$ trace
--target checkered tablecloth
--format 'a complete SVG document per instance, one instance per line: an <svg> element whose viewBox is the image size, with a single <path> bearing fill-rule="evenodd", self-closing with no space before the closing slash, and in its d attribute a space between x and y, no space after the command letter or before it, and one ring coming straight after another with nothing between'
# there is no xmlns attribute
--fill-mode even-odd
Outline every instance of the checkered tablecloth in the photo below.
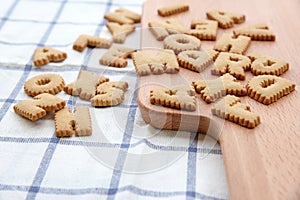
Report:
<svg viewBox="0 0 300 200"><path fill-rule="evenodd" d="M82 53L72 50L72 44L81 33L110 38L110 34L105 26L104 13L123 7L141 14L142 1L135 0L120 1L98 0L2 0L0 4L0 151L0 199L169 199L228 199L228 192L223 161L220 148L214 139L204 135L180 131L160 131L144 123L137 104L137 80L131 60L126 68L118 69L102 66L97 61L107 49L94 49L88 48ZM90 107L93 124L93 135L89 137L56 138L54 124L53 113L36 122L32 122L14 113L13 105L25 99L32 99L24 93L23 86L26 80L36 75L50 72L60 74L67 84L75 80L81 69L103 74L113 80L126 80L129 84L129 89L126 93L124 102L119 106L108 108L92 108L90 103L68 95L63 92L56 95L66 100L69 107L77 105L85 105ZM32 57L34 49L42 46L50 46L66 52L69 56L64 62L52 64L38 68L33 66ZM136 32L128 37L124 45L138 47L139 37L138 24Z"/></svg>

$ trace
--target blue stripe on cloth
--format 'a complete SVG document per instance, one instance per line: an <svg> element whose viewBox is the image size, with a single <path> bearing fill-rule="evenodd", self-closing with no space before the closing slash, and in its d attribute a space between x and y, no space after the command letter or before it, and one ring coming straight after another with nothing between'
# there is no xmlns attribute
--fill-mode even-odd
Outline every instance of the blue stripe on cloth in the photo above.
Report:
<svg viewBox="0 0 300 200"><path fill-rule="evenodd" d="M36 198L36 194L39 192L40 188L40 186L43 180L50 163L51 160L53 156L57 145L60 139L55 137L55 133L54 136L51 140L51 141L55 140L53 141L55 142L50 142L46 150L38 169L33 181L33 182L28 191L27 197L26 198L27 200Z"/></svg>
<svg viewBox="0 0 300 200"><path fill-rule="evenodd" d="M117 193L121 176L123 167L124 164L127 156L127 153L129 146L124 144L130 144L131 137L133 132L134 124L135 117L137 109L133 107L132 106L129 110L125 129L121 147L119 151L119 154L116 161L110 183L110 187L108 193L108 198L106 199L113 199L115 198L115 194ZM135 91L133 95L132 104L136 104L137 100L137 90L135 89ZM135 88L138 88L137 87L137 82L138 84L137 80L136 83Z"/></svg>
<svg viewBox="0 0 300 200"><path fill-rule="evenodd" d="M90 194L107 195L109 190L110 189L104 188L79 188L75 189L63 188L43 187L39 187L39 192L43 194L64 195L76 196ZM139 196L150 197L154 197L167 198L179 196L185 196L186 192L184 191L172 191L168 192L149 190L142 189L137 187L133 185L126 185L126 186L119 188L119 192L130 192ZM27 192L30 188L30 186L18 185L10 185L0 184L0 191L16 191ZM223 200L223 199L210 196L206 195L196 192L196 199L207 200Z"/></svg>
<svg viewBox="0 0 300 200"><path fill-rule="evenodd" d="M187 177L186 184L187 182L186 191L186 199L191 200L189 199L194 199L196 196L196 169L197 153L196 151L192 151L189 149L197 149L197 133L191 133L190 137L189 146L188 156L187 169Z"/></svg>
<svg viewBox="0 0 300 200"><path fill-rule="evenodd" d="M9 18L9 17L19 2L19 0L15 0L14 2L10 7L2 19L1 18L0 25L0 31L4 25Z"/></svg>
<svg viewBox="0 0 300 200"><path fill-rule="evenodd" d="M150 148L155 150L166 151L175 151L190 152L195 153L208 154L221 155L221 149L213 148L212 149L206 148L189 147L179 146L168 146L158 145L154 144L146 139L143 139L135 143L126 144L110 143L95 142L83 141L77 141L66 139L61 139L58 143L62 145L77 146L99 147L112 148L119 148L123 147L134 148L140 145L144 144L148 146ZM54 143L56 142L56 138L50 137L52 138L42 137L27 138L21 137L6 137L0 136L0 142L19 143L50 143L48 142Z"/></svg>

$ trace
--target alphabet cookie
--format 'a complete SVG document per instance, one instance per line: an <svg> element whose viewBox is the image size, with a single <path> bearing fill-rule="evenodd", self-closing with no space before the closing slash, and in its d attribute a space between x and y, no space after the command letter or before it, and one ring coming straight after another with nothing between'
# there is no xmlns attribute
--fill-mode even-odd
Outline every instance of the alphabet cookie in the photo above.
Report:
<svg viewBox="0 0 300 200"><path fill-rule="evenodd" d="M258 125L260 124L260 119L259 115L255 114L256 113L251 112L250 107L242 103L241 102L240 98L237 97L232 95L228 95L224 97L220 100L220 101L214 104L211 110L213 114L220 117L245 127L250 128L254 128Z"/></svg>
<svg viewBox="0 0 300 200"><path fill-rule="evenodd" d="M215 20L218 22L220 28L227 29L233 27L234 24L239 24L244 22L245 20L245 15L237 13L228 12L217 10L213 10L206 13L208 19Z"/></svg>
<svg viewBox="0 0 300 200"><path fill-rule="evenodd" d="M201 72L208 66L213 63L213 56L209 55L206 51L186 50L188 51L183 51L179 53L177 57L179 65L182 67L192 70L192 71Z"/></svg>
<svg viewBox="0 0 300 200"><path fill-rule="evenodd" d="M252 60L251 68L251 72L255 75L262 75L264 74L275 75L279 76L285 72L289 69L289 64L286 62L282 60L266 55L265 55L261 53L255 52L247 56Z"/></svg>
<svg viewBox="0 0 300 200"><path fill-rule="evenodd" d="M163 40L168 36L172 34L182 33L186 33L187 32L186 29L183 24L179 21L174 19L169 19L171 20L161 21L152 21L148 23L149 28L152 33L158 41L162 41Z"/></svg>
<svg viewBox="0 0 300 200"><path fill-rule="evenodd" d="M64 89L65 92L70 95L77 96L78 96L82 99L89 101L91 98L95 96L96 92L96 87L100 84L109 81L109 79L101 75L95 74L87 71L81 70L79 73L79 74L76 81L67 85Z"/></svg>
<svg viewBox="0 0 300 200"><path fill-rule="evenodd" d="M252 40L269 41L275 41L275 35L269 28L266 24L262 23L258 23L256 24L248 25L243 27L237 28L239 29L234 30L234 34L238 36L238 35L242 35L250 37Z"/></svg>
<svg viewBox="0 0 300 200"><path fill-rule="evenodd" d="M172 15L177 14L188 11L189 9L189 5L188 5L184 3L178 2L180 3L175 3L175 4L164 7L158 9L157 11L160 16L164 17Z"/></svg>
<svg viewBox="0 0 300 200"><path fill-rule="evenodd" d="M40 67L40 66L48 64L50 62L59 62L64 60L67 58L67 54L66 53L50 47L41 47L39 48L38 48L34 51L33 60L35 66Z"/></svg>
<svg viewBox="0 0 300 200"><path fill-rule="evenodd" d="M172 73L170 74L177 73L178 73L180 69L176 56L173 51L169 50L158 50L150 52L148 52L144 50L140 51L137 51L132 54L133 61L136 71L137 74L141 76L146 75L153 74Z"/></svg>
<svg viewBox="0 0 300 200"><path fill-rule="evenodd" d="M64 87L65 85L64 80L61 76L57 74L47 73L48 74L43 74L35 76L26 81L24 85L24 90L26 94L33 97L39 94L44 93L56 94L60 92Z"/></svg>
<svg viewBox="0 0 300 200"><path fill-rule="evenodd" d="M61 109L66 106L65 105L65 101L51 94L45 93L43 93L36 96L35 96L33 100L26 100L16 104L13 108L14 108L15 113L16 113L32 121L35 121L43 117L50 111L56 111Z"/></svg>
<svg viewBox="0 0 300 200"><path fill-rule="evenodd" d="M93 47L105 48L109 48L110 47L112 43L110 40L103 38L100 37L83 34L82 33L76 40L73 45L73 49L78 51L81 52L88 46Z"/></svg>
<svg viewBox="0 0 300 200"><path fill-rule="evenodd" d="M136 27L132 24L123 24L121 25L117 23L113 22L108 22L106 25L106 26L111 33L112 33L113 37L112 36L113 42L118 43L124 43L127 36L128 35L133 32L134 32L135 28Z"/></svg>
<svg viewBox="0 0 300 200"><path fill-rule="evenodd" d="M181 109L189 111L194 111L196 110L196 106L195 91L191 86L187 85L177 85L179 86L175 86L168 88L156 88L150 91L150 100L151 104L160 104L160 105L168 107L177 109Z"/></svg>
<svg viewBox="0 0 300 200"><path fill-rule="evenodd" d="M139 23L141 20L141 15L139 15L139 14L124 8L118 8L113 12L109 12L104 15L104 18L110 22L115 22L121 24L130 24Z"/></svg>
<svg viewBox="0 0 300 200"><path fill-rule="evenodd" d="M96 107L100 107L113 106L120 104L124 99L124 94L128 87L128 83L119 81L120 82L106 82L101 84L97 86L96 93L96 94L91 100L92 105Z"/></svg>
<svg viewBox="0 0 300 200"><path fill-rule="evenodd" d="M240 96L247 95L247 91L234 77L227 73L216 79L212 80L200 80L192 82L192 86L195 88L196 92L200 94L201 98L207 103L210 103L227 94L237 95Z"/></svg>
<svg viewBox="0 0 300 200"><path fill-rule="evenodd" d="M253 77L251 80L250 79L246 86L248 93L249 96L254 99L266 105L268 105L275 102L282 97L289 94L293 91L294 91L296 86L295 83L294 83L287 79L276 76L270 75L261 75Z"/></svg>
<svg viewBox="0 0 300 200"><path fill-rule="evenodd" d="M221 52L216 59L212 69L211 71L213 75L214 74L218 75L228 73L237 78L238 79L244 80L245 78L245 72L243 71L247 71L250 67L251 63L251 60L246 56L245 56L238 54L223 52Z"/></svg>
<svg viewBox="0 0 300 200"><path fill-rule="evenodd" d="M163 44L165 49L168 49L173 50L176 55L183 51L190 50L199 50L201 46L201 41L197 38L193 36L184 34L175 34L168 36L164 39Z"/></svg>
<svg viewBox="0 0 300 200"><path fill-rule="evenodd" d="M191 23L191 29L189 34L190 34L196 37L201 40L216 40L218 27L218 22L211 20L193 20Z"/></svg>
<svg viewBox="0 0 300 200"><path fill-rule="evenodd" d="M251 38L246 36L240 36L242 35L235 37L234 35L226 33L223 33L219 39L217 41L213 49L222 52L227 52L241 54L245 53L249 46L251 42Z"/></svg>
<svg viewBox="0 0 300 200"><path fill-rule="evenodd" d="M92 126L89 108L84 106L79 106L74 108L74 113L71 113L69 108L65 108L55 113L55 128L56 136L59 137L71 137L73 133L74 132L75 132L75 136L88 136L92 134Z"/></svg>
<svg viewBox="0 0 300 200"><path fill-rule="evenodd" d="M108 50L101 58L100 61L99 59L100 64L109 66L114 67L122 68L127 66L127 62L126 58L131 57L131 53L135 52L135 49L122 46L112 45Z"/></svg>

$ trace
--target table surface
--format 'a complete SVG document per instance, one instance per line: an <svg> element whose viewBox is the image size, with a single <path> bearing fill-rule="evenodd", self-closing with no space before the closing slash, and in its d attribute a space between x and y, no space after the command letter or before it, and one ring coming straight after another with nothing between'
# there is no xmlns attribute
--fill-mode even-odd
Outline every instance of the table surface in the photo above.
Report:
<svg viewBox="0 0 300 200"><path fill-rule="evenodd" d="M1 2L0 11L0 108L0 175L0 199L81 199L85 198L90 199L161 199L169 198L180 199L225 199L229 197L220 145L210 136L181 131L164 131L155 129L143 122L137 103L137 79L132 62L130 59L127 68L118 69L99 65L98 60L107 49L94 49L88 48L81 53L72 50L72 45L80 33L100 36L106 38L112 38L105 25L103 15L107 12L122 7L141 13L142 2L133 0L122 2L103 0L51 0L47 1L29 0L6 0ZM56 95L66 100L68 106L84 105L90 107L93 127L93 135L88 137L55 138L53 114L49 114L44 118L34 123L15 114L13 110L13 105L23 100L32 99L24 93L23 86L26 80L36 75L46 73L59 73L68 84L77 78L79 70L86 70L107 76L112 80L126 80L129 84L129 89L126 93L124 102L118 106L110 108L92 108L90 103L68 95L63 92ZM34 49L42 46L49 46L67 52L68 57L64 62L51 64L38 68L32 65L32 56ZM135 33L128 37L124 46L139 48L140 27L138 23Z"/></svg>

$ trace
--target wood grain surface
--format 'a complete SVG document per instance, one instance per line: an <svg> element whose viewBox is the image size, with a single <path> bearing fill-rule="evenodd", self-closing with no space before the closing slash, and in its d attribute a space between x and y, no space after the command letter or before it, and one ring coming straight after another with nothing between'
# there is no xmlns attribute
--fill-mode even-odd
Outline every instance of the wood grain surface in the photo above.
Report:
<svg viewBox="0 0 300 200"><path fill-rule="evenodd" d="M149 21L175 18L180 20L188 29L192 19L206 19L206 12L213 9L242 13L246 15L246 22L229 29L218 29L218 38L223 32L232 33L234 29L244 25L260 22L267 23L276 36L276 42L267 42L253 41L245 54L257 51L279 58L289 62L290 69L280 77L289 79L296 83L296 91L272 104L267 106L259 103L247 96L241 98L243 102L250 106L252 111L259 114L261 118L261 124L253 129L247 129L235 124L212 116L210 111L211 105L207 104L197 95L197 110L193 112L183 111L152 105L149 100L150 90L158 86L170 86L178 84L189 84L196 79L214 79L218 77L210 74L210 67L200 73L193 72L182 68L178 74L172 74L154 75L139 77L139 87L138 100L143 119L148 123L158 128L187 130L192 131L204 132L212 135L219 140L221 147L225 164L231 199L300 199L300 108L299 104L300 96L298 87L300 83L300 22L300 0L281 1L265 0L266 1L254 0L250 1L230 0L181 0L190 4L190 11L173 16L161 18L157 13L157 8L174 3L174 0L148 0L143 4L142 27L141 48L162 48L162 42L157 41L147 28ZM202 41L202 49L212 49L215 42L211 41ZM246 72L246 80L240 82L245 85L252 76L251 72Z"/></svg>

